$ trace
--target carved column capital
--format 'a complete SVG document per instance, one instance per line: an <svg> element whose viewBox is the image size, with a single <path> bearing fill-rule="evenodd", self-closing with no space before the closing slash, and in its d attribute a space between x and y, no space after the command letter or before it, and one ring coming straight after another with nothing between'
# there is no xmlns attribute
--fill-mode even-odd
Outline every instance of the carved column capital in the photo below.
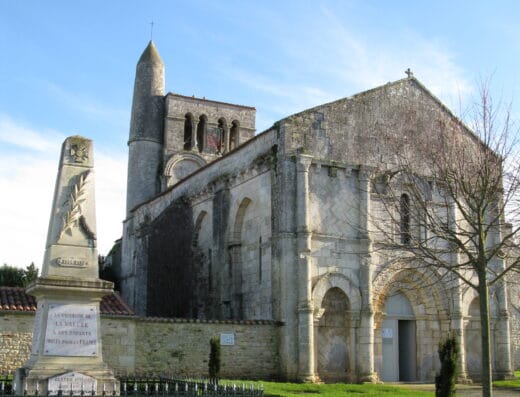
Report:
<svg viewBox="0 0 520 397"><path fill-rule="evenodd" d="M358 177L360 181L369 181L371 177L374 172L374 167L363 165L359 167L359 170Z"/></svg>
<svg viewBox="0 0 520 397"><path fill-rule="evenodd" d="M305 154L299 153L296 158L297 171L300 172L308 172L311 164L312 164L313 156Z"/></svg>

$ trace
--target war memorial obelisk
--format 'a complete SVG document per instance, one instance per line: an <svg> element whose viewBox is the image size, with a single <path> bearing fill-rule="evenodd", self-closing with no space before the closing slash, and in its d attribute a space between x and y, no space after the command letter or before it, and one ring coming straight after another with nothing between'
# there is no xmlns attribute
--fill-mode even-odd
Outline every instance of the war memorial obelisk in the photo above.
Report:
<svg viewBox="0 0 520 397"><path fill-rule="evenodd" d="M120 390L112 372L103 361L100 322L100 302L103 296L113 293L113 283L98 279L98 258L96 244L96 233L93 158L93 142L77 135L66 139L62 145L60 161L50 219L41 277L27 287L27 293L36 297L38 303L30 359L17 372L15 381L18 395L22 392L43 394L56 392L60 389L67 394L72 391L78 395L82 388L87 395L93 392L99 395L104 391L111 394Z"/></svg>

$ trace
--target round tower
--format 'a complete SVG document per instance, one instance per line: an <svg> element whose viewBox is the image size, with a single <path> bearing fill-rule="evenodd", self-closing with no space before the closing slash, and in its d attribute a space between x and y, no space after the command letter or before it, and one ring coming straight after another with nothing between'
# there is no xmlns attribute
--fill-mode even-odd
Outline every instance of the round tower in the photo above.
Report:
<svg viewBox="0 0 520 397"><path fill-rule="evenodd" d="M132 209L160 192L160 171L162 159L164 104L164 64L153 42L151 40L137 63L130 125L127 188L127 217Z"/></svg>

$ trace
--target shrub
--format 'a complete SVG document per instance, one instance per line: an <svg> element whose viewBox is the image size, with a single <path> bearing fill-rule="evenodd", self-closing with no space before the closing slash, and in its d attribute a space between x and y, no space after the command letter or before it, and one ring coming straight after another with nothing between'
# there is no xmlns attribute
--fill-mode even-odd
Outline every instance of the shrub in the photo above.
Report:
<svg viewBox="0 0 520 397"><path fill-rule="evenodd" d="M209 374L210 382L215 383L213 384L218 384L219 374L220 374L221 360L220 342L218 338L215 337L210 340L210 351L208 367L209 367Z"/></svg>
<svg viewBox="0 0 520 397"><path fill-rule="evenodd" d="M458 367L459 346L455 336L449 336L444 340L442 340L439 344L438 352L441 363L441 367L440 374L436 376L435 381L436 393L436 397L455 397L455 386L457 377Z"/></svg>

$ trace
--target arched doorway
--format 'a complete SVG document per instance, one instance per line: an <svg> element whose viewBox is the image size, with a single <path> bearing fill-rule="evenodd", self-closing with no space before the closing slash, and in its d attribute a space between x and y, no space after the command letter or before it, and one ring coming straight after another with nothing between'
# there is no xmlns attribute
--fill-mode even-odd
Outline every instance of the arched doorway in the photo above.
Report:
<svg viewBox="0 0 520 397"><path fill-rule="evenodd" d="M345 293L340 288L334 287L327 291L323 299L320 312L321 316L317 325L317 369L319 377L324 381L343 381L347 380L351 367L350 362L351 358L350 343L350 306L349 301Z"/></svg>
<svg viewBox="0 0 520 397"><path fill-rule="evenodd" d="M409 300L400 292L389 297L386 301L384 310L385 316L383 323L381 332L382 340L382 372L381 376L383 381L415 381L417 369L416 348L416 327L414 314Z"/></svg>

